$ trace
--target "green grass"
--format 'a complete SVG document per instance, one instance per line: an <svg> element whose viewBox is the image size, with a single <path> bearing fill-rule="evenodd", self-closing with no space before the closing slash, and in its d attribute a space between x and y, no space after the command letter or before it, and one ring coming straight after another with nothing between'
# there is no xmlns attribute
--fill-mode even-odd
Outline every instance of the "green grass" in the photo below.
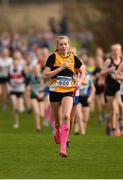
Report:
<svg viewBox="0 0 123 180"><path fill-rule="evenodd" d="M34 123L32 114L28 114L24 113L21 117L21 127L18 129L12 129L12 113L10 110L6 113L3 113L0 109L0 178L14 179L25 178L33 179L50 178L103 178L123 178L123 137L108 137L104 134L105 128L105 124L101 127L98 126L96 120L97 119L95 114L92 114L89 123L88 131L86 136L75 136L73 133L71 136L71 141L72 147L68 149L68 158L61 158L58 153L60 148L54 142L52 136L51 129L44 128L42 133L36 133L34 129Z"/></svg>

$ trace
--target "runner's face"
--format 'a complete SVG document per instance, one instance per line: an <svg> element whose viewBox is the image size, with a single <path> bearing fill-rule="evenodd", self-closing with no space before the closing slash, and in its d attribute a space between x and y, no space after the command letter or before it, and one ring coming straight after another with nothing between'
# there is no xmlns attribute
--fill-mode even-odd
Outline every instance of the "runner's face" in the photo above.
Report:
<svg viewBox="0 0 123 180"><path fill-rule="evenodd" d="M21 53L19 52L15 52L14 55L14 59L19 60L22 58Z"/></svg>
<svg viewBox="0 0 123 180"><path fill-rule="evenodd" d="M58 49L61 54L66 55L68 53L69 47L69 43L67 39L59 39L58 42Z"/></svg>
<svg viewBox="0 0 123 180"><path fill-rule="evenodd" d="M13 61L15 66L18 67L20 63L21 62L17 59L13 59L15 60Z"/></svg>
<svg viewBox="0 0 123 180"><path fill-rule="evenodd" d="M117 47L116 49L116 47L112 49L112 55L115 56L121 56L121 49Z"/></svg>
<svg viewBox="0 0 123 180"><path fill-rule="evenodd" d="M18 66L20 63L21 57L21 53L19 52L15 52L13 56L15 66Z"/></svg>

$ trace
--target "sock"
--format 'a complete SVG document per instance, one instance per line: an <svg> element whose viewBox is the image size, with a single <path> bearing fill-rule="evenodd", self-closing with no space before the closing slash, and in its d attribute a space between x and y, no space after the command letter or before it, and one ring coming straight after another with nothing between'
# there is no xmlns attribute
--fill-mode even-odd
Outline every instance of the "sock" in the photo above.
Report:
<svg viewBox="0 0 123 180"><path fill-rule="evenodd" d="M61 128L61 147L60 148L61 150L66 148L66 144L69 136L70 127L71 126L67 124L63 124Z"/></svg>

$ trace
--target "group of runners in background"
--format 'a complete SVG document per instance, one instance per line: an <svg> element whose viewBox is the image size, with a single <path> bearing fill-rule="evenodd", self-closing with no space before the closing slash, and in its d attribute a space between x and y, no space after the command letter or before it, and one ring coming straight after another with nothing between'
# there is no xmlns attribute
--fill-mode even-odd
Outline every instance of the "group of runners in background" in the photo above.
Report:
<svg viewBox="0 0 123 180"><path fill-rule="evenodd" d="M67 156L67 146L71 145L69 141L72 127L75 134L85 135L86 133L88 122L91 112L94 112L98 115L96 116L97 123L102 124L105 120L106 124L106 133L110 136L121 136L123 131L123 71L122 52L122 48L120 44L115 44L111 45L109 54L105 54L101 47L97 48L94 56L89 55L80 50L77 52L75 48L71 47L69 38L66 36L58 36L56 43L56 50L52 53L49 49L46 44L44 46L40 46L35 43L29 47L27 43L22 46L18 39L12 43L12 44L6 40L2 41L0 52L0 95L2 110L6 112L8 109L10 104L9 100L11 100L13 111L13 128L19 128L20 124L19 119L19 114L25 112L31 111L34 113L35 127L36 131L40 132L44 126L50 125L53 130L55 142L60 145L60 154L63 158Z"/></svg>

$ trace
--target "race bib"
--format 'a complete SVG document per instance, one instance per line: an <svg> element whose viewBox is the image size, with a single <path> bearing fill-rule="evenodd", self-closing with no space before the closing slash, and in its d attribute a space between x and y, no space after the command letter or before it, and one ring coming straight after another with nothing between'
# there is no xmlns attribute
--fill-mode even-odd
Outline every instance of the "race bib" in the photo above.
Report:
<svg viewBox="0 0 123 180"><path fill-rule="evenodd" d="M24 79L23 81L23 79L18 80L20 79L15 80L17 79L13 79L12 81L11 79L11 85L14 87L18 87L23 84Z"/></svg>
<svg viewBox="0 0 123 180"><path fill-rule="evenodd" d="M71 77L61 76L57 76L57 79L56 86L61 87L71 87L72 82L72 78Z"/></svg>
<svg viewBox="0 0 123 180"><path fill-rule="evenodd" d="M81 88L79 90L79 95L83 95L87 94L87 87L81 86Z"/></svg>
<svg viewBox="0 0 123 180"><path fill-rule="evenodd" d="M19 83L17 82L19 81L13 80L11 82L12 87L18 87Z"/></svg>

